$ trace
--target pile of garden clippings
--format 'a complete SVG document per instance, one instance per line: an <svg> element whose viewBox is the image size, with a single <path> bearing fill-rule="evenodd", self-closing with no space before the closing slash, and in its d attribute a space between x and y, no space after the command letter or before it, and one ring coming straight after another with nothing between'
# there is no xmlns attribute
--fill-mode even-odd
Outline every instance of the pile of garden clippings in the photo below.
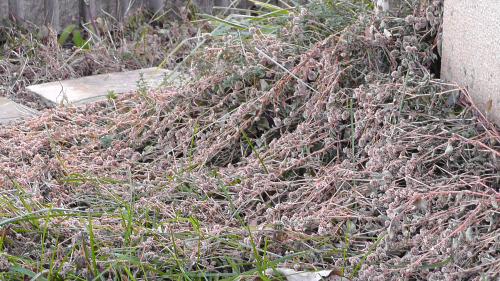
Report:
<svg viewBox="0 0 500 281"><path fill-rule="evenodd" d="M349 17L323 17L320 3L289 12L273 20L264 19L266 28L255 26L220 38L203 33L204 46L184 62L195 79L182 87L166 86L158 90L145 87L110 100L79 107L67 106L51 110L12 126L0 129L0 166L4 174L1 180L4 215L15 209L33 213L40 211L38 220L24 221L21 214L3 228L10 230L2 248L11 255L27 256L48 262L56 250L53 268L60 266L60 274L75 273L77 253L62 261L67 251L80 249L89 235L90 215L96 259L100 261L99 268L123 267L123 258L117 253L132 255L145 267L130 263L130 269L139 277L158 278L164 271L169 276L184 272L203 274L249 272L257 262L301 270L343 268L343 275L354 280L493 280L499 277L500 266L499 191L499 133L476 108L466 90L434 78L429 69L440 47L441 1L405 1L398 17L367 14L349 23ZM44 251L40 251L41 230L46 229ZM334 25L347 24L340 32L330 32ZM2 263L12 265L4 253Z"/></svg>

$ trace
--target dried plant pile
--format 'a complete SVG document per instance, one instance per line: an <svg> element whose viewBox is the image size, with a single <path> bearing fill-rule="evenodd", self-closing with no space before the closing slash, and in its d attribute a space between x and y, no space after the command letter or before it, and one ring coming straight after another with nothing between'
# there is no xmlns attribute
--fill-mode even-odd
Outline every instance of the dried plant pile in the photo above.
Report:
<svg viewBox="0 0 500 281"><path fill-rule="evenodd" d="M0 129L3 213L11 219L3 221L2 267L11 266L10 275L23 268L49 276L62 276L67 279L130 276L140 280L222 278L266 278L262 272L271 266L301 269L339 268L351 280L484 280L499 278L499 182L499 132L476 108L467 92L432 78L429 70L442 13L441 1L409 1L401 9L410 14L405 17L382 17L367 13L352 20L348 15L356 6L359 12L368 7L351 3L322 1L297 10L289 10L221 38L204 33L205 47L185 61L196 81L180 87L168 86L159 90L145 87L141 81L137 91L103 102L80 107L69 106L48 111L15 126ZM348 13L338 18L322 17L322 13L340 5ZM331 33L325 19L336 21L339 32Z"/></svg>

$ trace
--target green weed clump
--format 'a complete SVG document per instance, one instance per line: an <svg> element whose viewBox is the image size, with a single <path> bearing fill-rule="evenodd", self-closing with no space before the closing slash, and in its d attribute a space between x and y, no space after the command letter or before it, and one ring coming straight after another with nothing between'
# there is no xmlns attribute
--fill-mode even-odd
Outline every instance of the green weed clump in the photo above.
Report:
<svg viewBox="0 0 500 281"><path fill-rule="evenodd" d="M157 90L147 86L142 78L138 83L138 90L105 101L78 107L70 105L46 111L10 127L0 127L0 158L3 214L0 262L8 269L0 273L5 278L117 280L197 280L270 279L269 272L279 277L280 267L304 271L337 268L343 276L352 280L436 280L495 279L499 271L498 187L500 183L498 156L500 133L477 109L466 90L437 79L431 67L440 52L442 1L405 1L398 11L375 14L369 1L312 1L308 5L287 4L282 7L255 1L257 9L227 16L198 15L205 29L168 50L157 63L167 66L183 47L190 47L176 67L192 75L190 83L176 84L169 80Z"/></svg>

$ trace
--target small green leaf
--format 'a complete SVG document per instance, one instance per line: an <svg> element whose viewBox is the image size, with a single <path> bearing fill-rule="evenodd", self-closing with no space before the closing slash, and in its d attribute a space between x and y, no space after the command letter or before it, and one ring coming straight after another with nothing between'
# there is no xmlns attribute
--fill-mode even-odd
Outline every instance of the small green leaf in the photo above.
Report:
<svg viewBox="0 0 500 281"><path fill-rule="evenodd" d="M75 27L75 25L74 24L70 24L65 28L64 29L61 34L58 40L58 44L62 46L71 33L74 31Z"/></svg>
<svg viewBox="0 0 500 281"><path fill-rule="evenodd" d="M74 32L73 37L74 44L78 47L84 49L89 49L88 42L87 42L83 39L81 35L81 32L82 31L78 30Z"/></svg>

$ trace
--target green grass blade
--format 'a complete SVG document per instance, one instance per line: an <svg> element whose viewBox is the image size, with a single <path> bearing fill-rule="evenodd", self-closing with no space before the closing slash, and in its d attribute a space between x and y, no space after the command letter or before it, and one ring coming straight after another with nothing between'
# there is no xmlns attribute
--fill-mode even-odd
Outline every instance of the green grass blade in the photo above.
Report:
<svg viewBox="0 0 500 281"><path fill-rule="evenodd" d="M38 273L34 273L34 272L25 268L18 266L11 266L7 268L12 271L16 271L23 274L28 276L32 278L31 280L48 281L47 279L42 276L41 277L42 272Z"/></svg>
<svg viewBox="0 0 500 281"><path fill-rule="evenodd" d="M409 70L406 74L404 81L403 94L401 100L401 102L399 110L398 116L401 116L401 113L404 105L404 101L406 94L407 82L408 80Z"/></svg>
<svg viewBox="0 0 500 281"><path fill-rule="evenodd" d="M128 268L128 266L124 266L123 268L126 272L130 279L135 281L136 280L133 276L133 275Z"/></svg>
<svg viewBox="0 0 500 281"><path fill-rule="evenodd" d="M196 132L198 122L196 120L194 127L192 136L191 141L190 148L189 165L191 168L192 158L192 154L193 148Z"/></svg>
<svg viewBox="0 0 500 281"><path fill-rule="evenodd" d="M283 9L279 11L274 11L257 16L253 17L254 20L263 20L274 17L281 16L282 16L289 13L291 11L298 9L295 7L291 8Z"/></svg>
<svg viewBox="0 0 500 281"><path fill-rule="evenodd" d="M23 205L26 209L27 211L31 211L31 209L30 207L24 199L22 195L27 194L21 186L1 167L0 168L0 169L8 178L18 189L22 194L19 195L19 198ZM1 224L0 225L2 225L3 221Z"/></svg>
<svg viewBox="0 0 500 281"><path fill-rule="evenodd" d="M447 259L441 262L436 263L432 264L422 265L418 267L420 268L429 268L440 267L445 265L449 262L450 262L453 256L454 255L450 255Z"/></svg>
<svg viewBox="0 0 500 281"><path fill-rule="evenodd" d="M229 195L226 188L225 189L225 184L221 181L223 180L218 179L220 185L223 190L225 195L231 206L233 210L233 211L240 222L244 227L245 224L243 220L238 213L236 208Z"/></svg>
<svg viewBox="0 0 500 281"><path fill-rule="evenodd" d="M355 130L354 125L355 124L354 119L354 113L352 100L350 100L350 107L349 107L351 126L351 141L352 157L353 161L352 162L352 173L353 173L352 177L353 181L353 185L355 201L357 202L356 180L356 176L355 161L355 153L354 134Z"/></svg>
<svg viewBox="0 0 500 281"><path fill-rule="evenodd" d="M55 211L70 212L77 213L79 212L84 213L84 211L80 211L76 210L59 208L54 208L48 209L50 208L46 208L36 211L32 212L19 216L5 220L0 222L0 226L6 225L10 223L16 223L22 221L31 220L35 220L40 218L44 218L46 216L40 216L36 217L32 215L36 214L46 212L50 210ZM72 214L58 214L56 215L48 215L48 217L64 216L68 216ZM79 217L79 214L75 215Z"/></svg>
<svg viewBox="0 0 500 281"><path fill-rule="evenodd" d="M54 265L55 260L55 256L57 252L58 251L53 251L51 257L49 267L49 277L52 277L53 275L53 271L52 269ZM60 232L58 232L56 238L56 240L55 245L59 245L59 240ZM1 249L1 244L0 247ZM62 266L62 263L61 264Z"/></svg>
<svg viewBox="0 0 500 281"><path fill-rule="evenodd" d="M246 225L248 232L249 237L251 242L252 249L253 249L252 253L256 261L255 264L257 268L257 273L262 280L270 280L265 276L264 271L265 267L262 267L262 262L255 245L255 243L253 239L253 236L250 229L249 225Z"/></svg>
<svg viewBox="0 0 500 281"><path fill-rule="evenodd" d="M307 251L302 251L304 252L299 252L288 255L281 258L278 258L268 263L263 263L263 266L267 267L271 265L275 265L283 261L290 260L295 257L298 256L303 255L307 253ZM254 274L259 269L255 268L242 273L237 277L245 276L249 276ZM223 279L220 281L227 281L234 280L234 277L230 278ZM217 276L224 276L223 274L219 273L216 274L221 274ZM209 276L208 273L207 276Z"/></svg>
<svg viewBox="0 0 500 281"><path fill-rule="evenodd" d="M284 9L278 6L267 3L262 2L254 0L249 0L252 2L258 5L266 8L272 11L283 11Z"/></svg>
<svg viewBox="0 0 500 281"><path fill-rule="evenodd" d="M212 20L220 23L224 25L230 26L239 29L247 29L248 27L243 25L226 20L222 19L206 14L202 14L201 16L208 18Z"/></svg>
<svg viewBox="0 0 500 281"><path fill-rule="evenodd" d="M62 166L63 168L66 172L67 175L68 173L68 172L65 165L60 156L56 148L55 143L54 143L47 125L45 122L44 124L48 137L49 141L59 162Z"/></svg>
<svg viewBox="0 0 500 281"><path fill-rule="evenodd" d="M42 234L41 250L39 251L41 252L40 259L40 271L43 271L43 265L44 249L45 241L47 233L47 228L49 220L49 216L52 208L52 205L51 205L48 212L46 217Z"/></svg>
<svg viewBox="0 0 500 281"><path fill-rule="evenodd" d="M95 242L93 232L92 217L90 211L88 214L88 226L90 245L90 257L94 271L94 276L99 274L99 271L97 267L96 259L95 246ZM84 249L86 249L86 247L87 246L83 245ZM101 280L104 280L103 276L102 278L101 276Z"/></svg>
<svg viewBox="0 0 500 281"><path fill-rule="evenodd" d="M348 247L348 241L349 223L351 221L347 220L346 227L345 237L344 244L344 249L343 253L342 266L341 270L342 272L342 277L344 274L345 264L346 254Z"/></svg>
<svg viewBox="0 0 500 281"><path fill-rule="evenodd" d="M230 265L234 272L239 275L240 273L239 269L238 268L234 262L225 254L223 254L223 255L226 260Z"/></svg>
<svg viewBox="0 0 500 281"><path fill-rule="evenodd" d="M267 174L269 174L269 172L260 156L254 147L251 143L251 142L247 136L241 128L240 130L243 135L254 152L258 158L264 169Z"/></svg>
<svg viewBox="0 0 500 281"><path fill-rule="evenodd" d="M388 233L387 231L383 233L381 237L380 237L363 257L361 260L356 266L353 271L350 275L350 278L354 277L353 276L361 265L362 265L363 262L367 257L376 247L380 242Z"/></svg>

